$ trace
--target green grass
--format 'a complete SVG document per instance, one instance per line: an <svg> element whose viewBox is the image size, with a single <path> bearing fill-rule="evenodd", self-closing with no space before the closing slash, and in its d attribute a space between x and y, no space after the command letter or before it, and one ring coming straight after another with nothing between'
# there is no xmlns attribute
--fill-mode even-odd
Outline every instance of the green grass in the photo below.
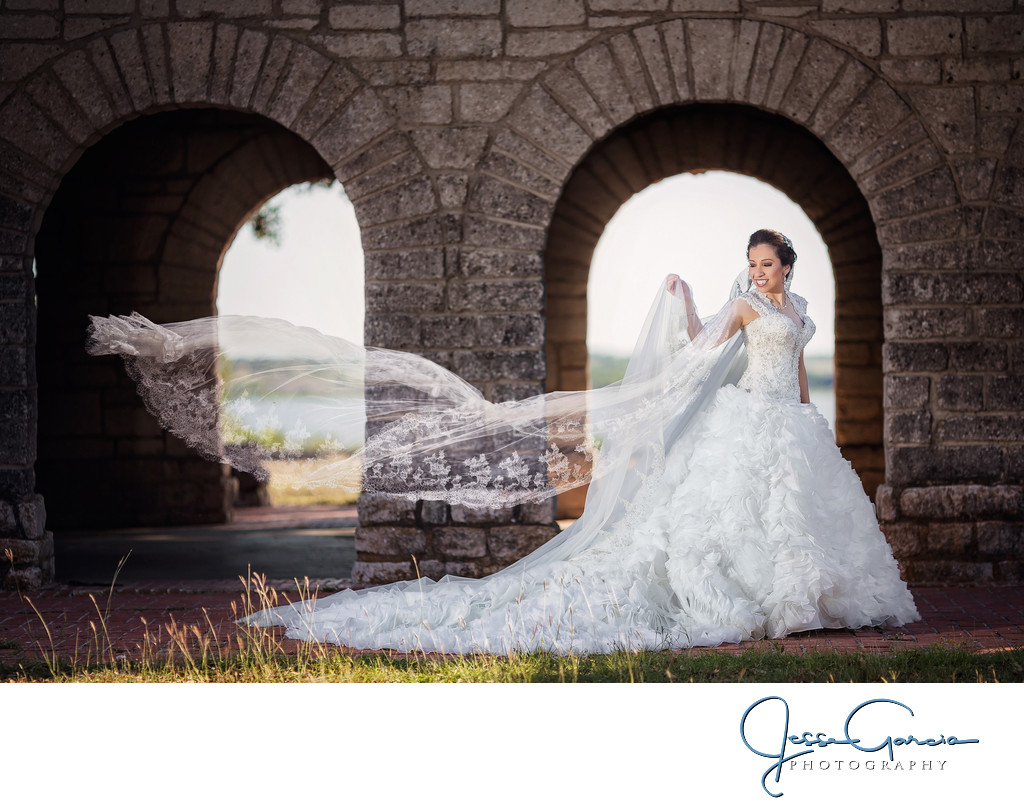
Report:
<svg viewBox="0 0 1024 808"><path fill-rule="evenodd" d="M13 665L0 665L0 682L204 682L208 683L299 682L365 682L388 683L463 682L528 683L725 682L903 682L1020 682L1024 677L1024 649L981 654L960 648L935 646L922 650L900 650L889 653L848 653L820 652L797 654L774 648L749 649L737 655L716 651L689 653L649 652L564 657L545 653L503 657L483 656L447 657L428 656L404 657L381 653L354 655L337 652L251 655L243 652L204 659L126 661L85 664L64 660L27 659Z"/></svg>
<svg viewBox="0 0 1024 808"><path fill-rule="evenodd" d="M676 652L622 652L581 656L544 653L514 654L510 656L398 654L389 652L351 653L325 643L283 643L278 632L238 625L226 633L205 612L202 624L182 624L170 613L161 626L151 626L143 617L144 637L134 650L115 647L108 629L116 580L128 557L121 560L104 604L89 594L96 615L70 655L58 652L50 628L28 595L23 600L35 611L39 626L32 642L21 648L11 642L3 647L18 653L0 661L0 682L213 683L362 682L390 683L439 682L551 683L704 682L898 682L903 683L1024 682L1024 647L987 652L942 640L926 648L907 648L900 639L892 639L889 651L827 651L797 652L778 642L761 642L737 654L708 648ZM241 579L242 595L231 607L236 618L286 602L261 575ZM306 581L297 594L303 600L316 596Z"/></svg>

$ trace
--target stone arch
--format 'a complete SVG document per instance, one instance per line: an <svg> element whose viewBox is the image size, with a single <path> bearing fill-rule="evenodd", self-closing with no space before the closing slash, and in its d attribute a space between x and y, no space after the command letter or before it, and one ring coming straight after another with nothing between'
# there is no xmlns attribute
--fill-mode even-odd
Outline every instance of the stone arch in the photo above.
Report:
<svg viewBox="0 0 1024 808"><path fill-rule="evenodd" d="M957 186L931 132L890 84L855 56L824 39L781 25L749 19L672 19L611 35L540 76L495 138L468 206L484 216L517 223L527 243L542 233L548 388L578 388L586 385L586 279L592 250L611 215L632 194L673 173L718 167L750 174L777 186L801 204L827 240L837 274L837 405L839 442L872 495L884 478L882 381L883 305L883 263L905 245L936 238L947 228L962 225ZM785 164L787 157L802 160L799 171Z"/></svg>
<svg viewBox="0 0 1024 808"><path fill-rule="evenodd" d="M596 145L577 167L563 191L552 218L545 255L548 382L549 389L580 389L589 385L586 342L588 277L593 252L606 225L624 201L653 183L678 173L725 170L754 176L782 190L803 208L828 246L836 277L836 432L839 443L871 492L882 482L882 350L881 255L869 209L844 168L811 134L785 119L743 106L694 104L663 109L635 120ZM559 510L567 516L568 503L562 503Z"/></svg>
<svg viewBox="0 0 1024 808"><path fill-rule="evenodd" d="M27 238L25 271L38 256L39 278L26 280L39 294L38 337L26 373L39 379L38 442L25 457L36 462L39 489L49 500L50 525L218 520L230 511L232 483L223 470L195 459L175 440L162 436L109 366L93 371L59 357L80 355L86 313L143 309L155 319L169 321L212 314L219 260L237 230L266 198L295 182L330 177L343 181L370 249L385 248L392 221L428 216L438 208L434 186L408 136L396 129L394 115L350 68L287 36L223 23L150 24L96 37L44 65L2 105L0 120L11 151L5 173L25 176L16 213ZM98 227L87 232L79 215L84 209ZM101 193L87 190L101 179L107 186ZM110 507L116 490L120 506Z"/></svg>
<svg viewBox="0 0 1024 808"><path fill-rule="evenodd" d="M39 413L37 476L53 527L225 521L233 510L233 481L225 468L202 460L162 429L143 407L115 357L91 358L82 350L86 315L140 311L158 322L173 322L215 314L217 276L223 255L238 229L264 201L289 184L330 177L330 169L313 148L291 133L259 116L207 108L162 112L133 119L92 147L63 178L36 237L38 311L37 362Z"/></svg>

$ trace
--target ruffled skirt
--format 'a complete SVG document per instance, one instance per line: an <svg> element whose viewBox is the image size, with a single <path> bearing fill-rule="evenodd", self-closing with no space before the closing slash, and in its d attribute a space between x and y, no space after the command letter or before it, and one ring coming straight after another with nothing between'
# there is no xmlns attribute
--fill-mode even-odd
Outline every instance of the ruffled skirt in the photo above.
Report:
<svg viewBox="0 0 1024 808"><path fill-rule="evenodd" d="M856 474L840 453L828 425L813 406L782 402L727 385L671 449L660 472L651 475L617 523L594 526L584 517L568 530L591 530L580 551L568 559L522 564L479 580L447 576L436 582L427 579L343 592L313 601L261 612L250 620L257 625L286 625L288 637L334 643L354 648L455 653L508 653L544 650L559 653L596 653L624 649L667 649L745 641L822 628L902 625L921 619Z"/></svg>

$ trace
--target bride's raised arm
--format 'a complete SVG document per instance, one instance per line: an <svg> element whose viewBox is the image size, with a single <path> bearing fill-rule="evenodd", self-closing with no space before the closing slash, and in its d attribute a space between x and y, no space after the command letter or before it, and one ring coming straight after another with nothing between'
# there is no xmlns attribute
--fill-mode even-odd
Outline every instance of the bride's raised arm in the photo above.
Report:
<svg viewBox="0 0 1024 808"><path fill-rule="evenodd" d="M741 298L735 298L719 316L725 318L718 326L713 344L705 346L709 348L722 344L733 336L739 328L746 325L759 316L749 304ZM673 274L666 279L666 288L668 292L682 299L684 303L686 320L686 329L691 342L704 330L704 325L697 314L689 285L677 275Z"/></svg>

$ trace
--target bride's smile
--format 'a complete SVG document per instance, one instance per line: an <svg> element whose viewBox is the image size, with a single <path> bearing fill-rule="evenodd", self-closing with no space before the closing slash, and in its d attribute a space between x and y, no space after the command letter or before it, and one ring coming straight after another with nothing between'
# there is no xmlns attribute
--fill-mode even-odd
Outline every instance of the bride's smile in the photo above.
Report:
<svg viewBox="0 0 1024 808"><path fill-rule="evenodd" d="M748 271L752 282L758 290L767 295L783 295L785 277L791 266L783 265L775 251L771 245L758 245L749 251Z"/></svg>

